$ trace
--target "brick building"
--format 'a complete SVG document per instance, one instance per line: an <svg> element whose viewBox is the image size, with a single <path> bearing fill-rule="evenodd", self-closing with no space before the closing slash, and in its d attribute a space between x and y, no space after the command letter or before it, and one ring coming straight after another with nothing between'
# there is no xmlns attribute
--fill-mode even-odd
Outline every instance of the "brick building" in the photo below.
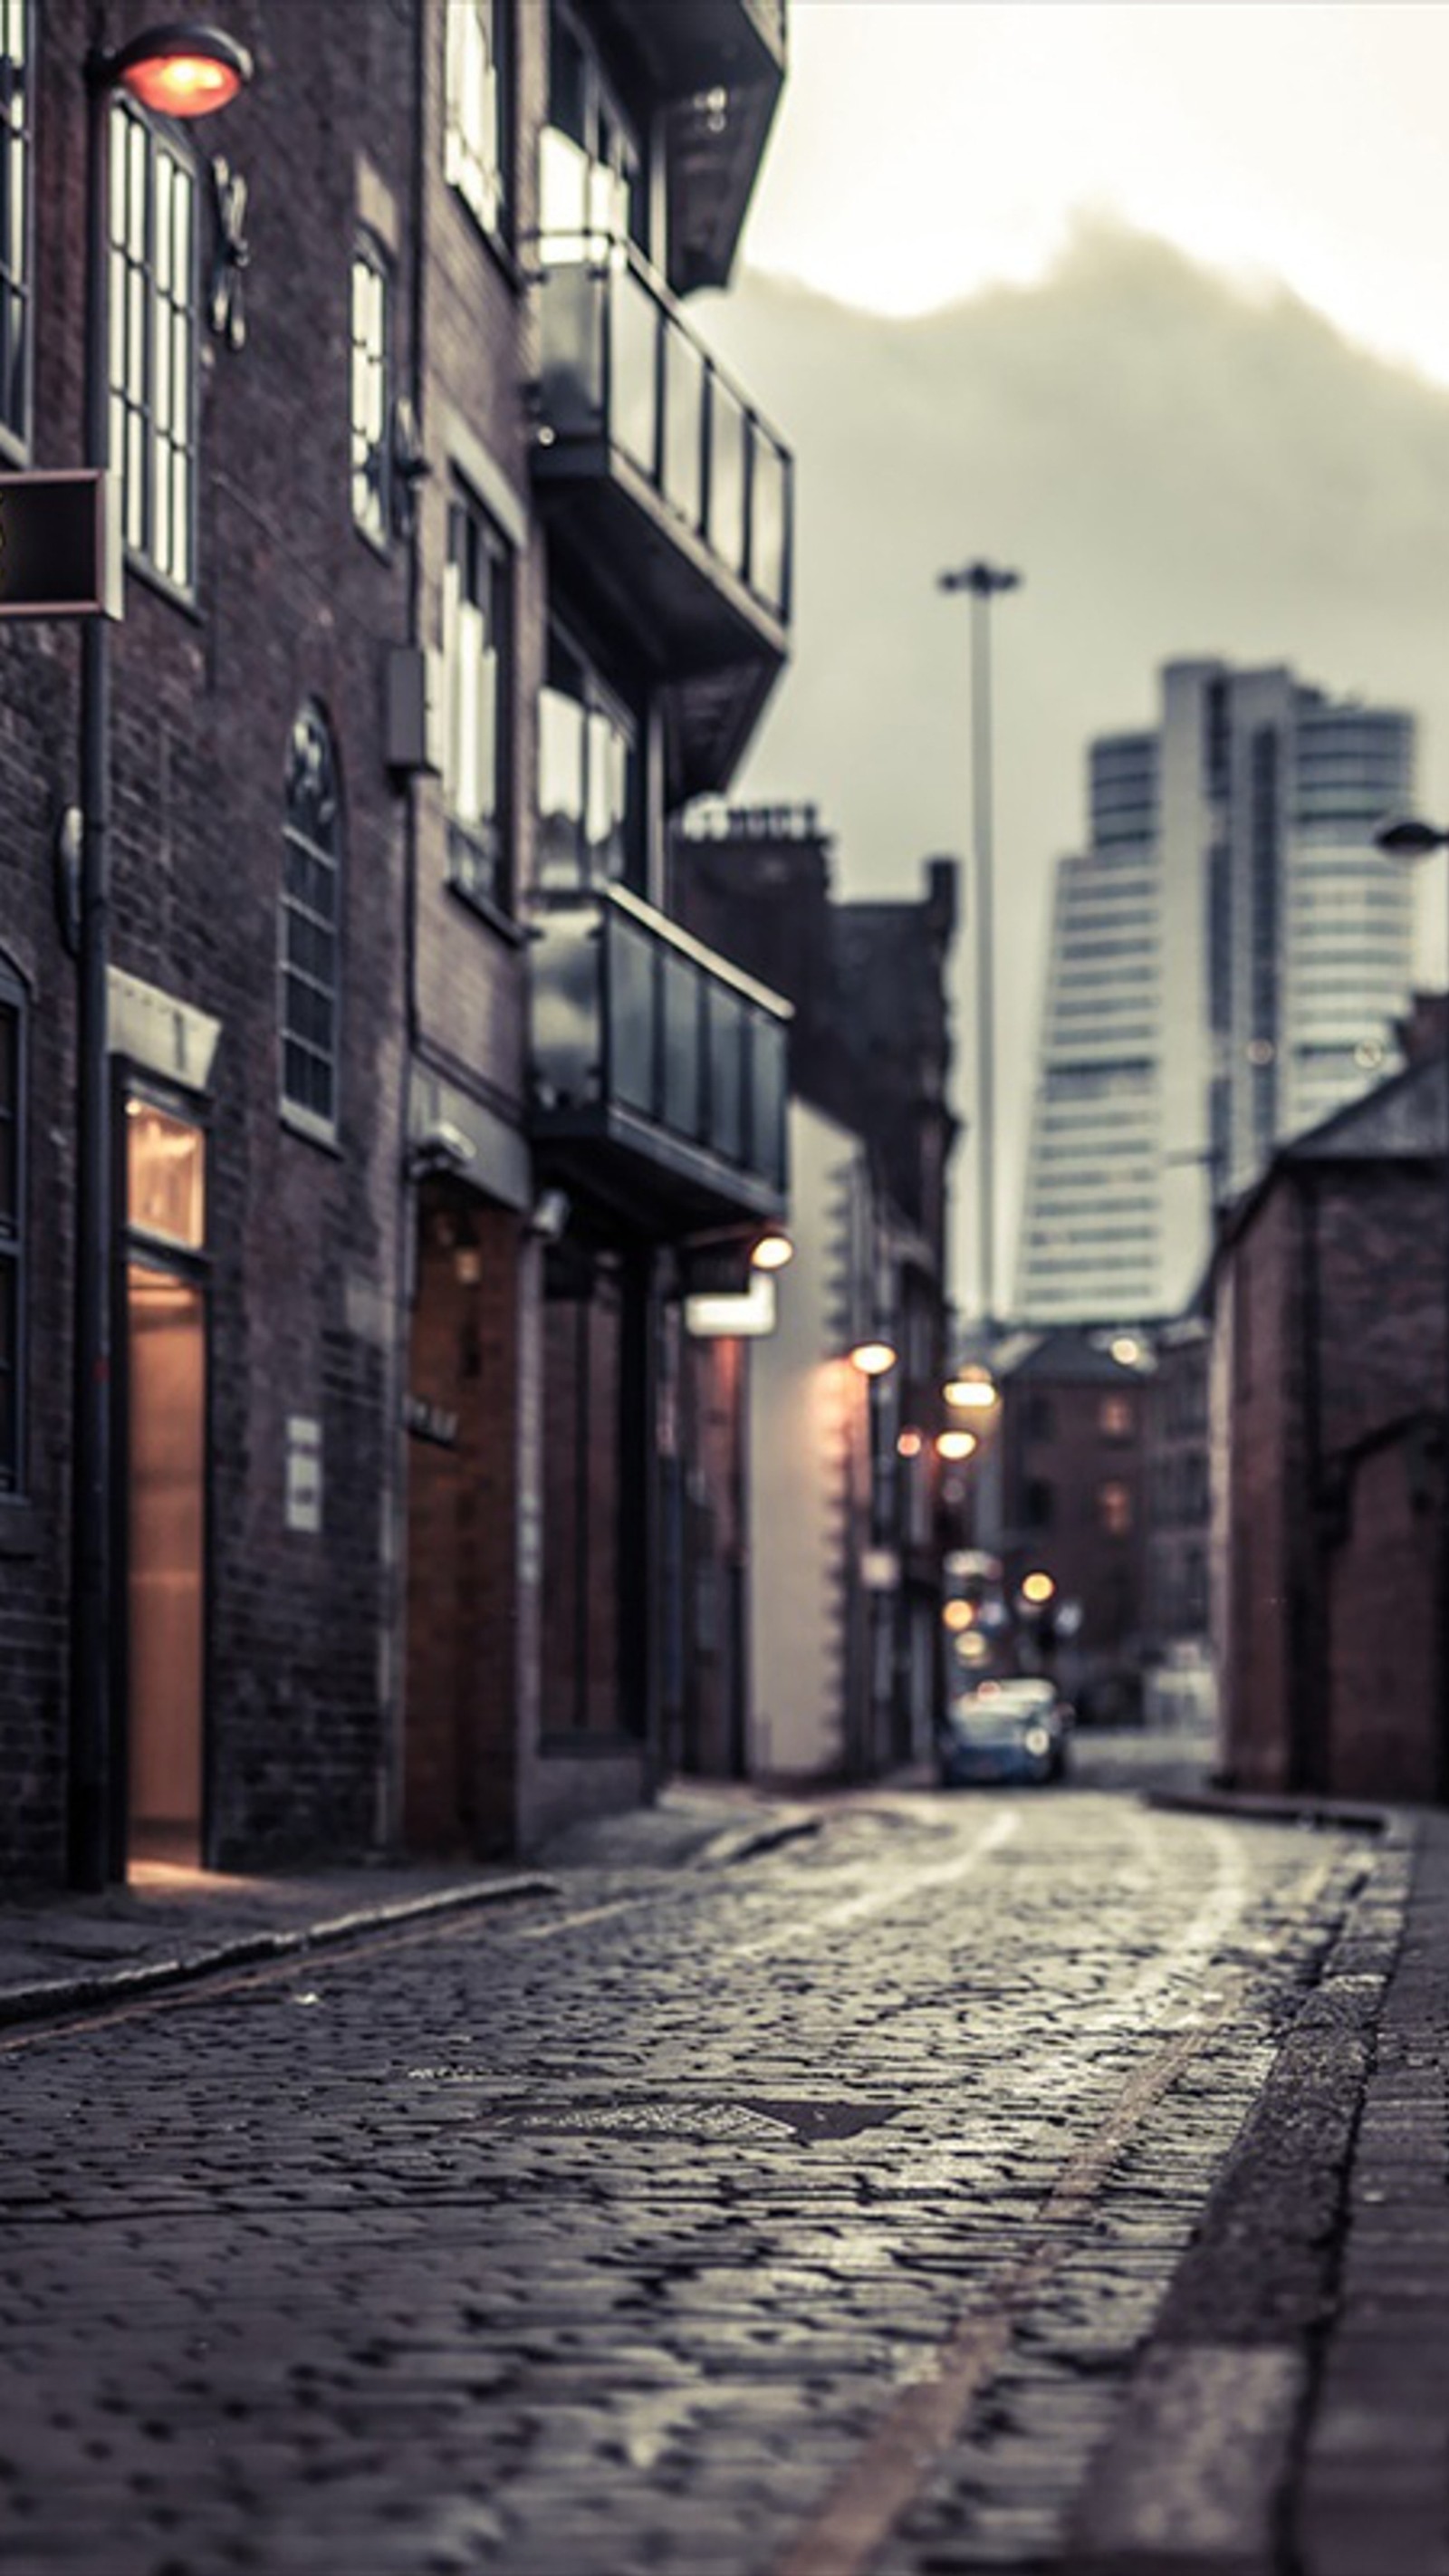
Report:
<svg viewBox="0 0 1449 2576"><path fill-rule="evenodd" d="M1215 1263L1212 1398L1215 1615L1224 1770L1241 1786L1411 1797L1443 1794L1443 1394L1445 1363L1445 1114L1443 1064L1428 1057L1284 1148L1226 1225Z"/></svg>
<svg viewBox="0 0 1449 2576"><path fill-rule="evenodd" d="M947 966L957 916L953 862L929 861L920 900L836 901L831 888L832 846L812 807L701 811L675 845L677 903L691 927L789 999L791 1226L797 1256L772 1293L773 1328L745 1346L739 1401L750 1569L748 1630L737 1641L740 1713L732 1730L713 1739L741 1768L795 1776L869 1776L928 1751L939 1693L942 1468L936 1452L946 1355L945 1183L956 1126L948 1103L951 1048ZM706 1386L740 1363L727 1340L698 1342L691 1365ZM894 1365L872 1380L850 1364L850 1351L875 1341L895 1353Z"/></svg>
<svg viewBox="0 0 1449 2576"><path fill-rule="evenodd" d="M779 1011L670 925L663 853L668 812L690 792L725 787L785 656L791 462L691 327L679 297L726 280L784 71L784 0L354 0L326 20L288 0L226 0L225 27L254 58L251 86L219 116L190 124L111 97L111 425L126 543L124 618L111 632L112 901L107 1055L114 1083L114 1579L100 1776L82 1782L70 1667L72 1310L76 1209L74 887L59 816L79 801L80 649L73 625L0 620L0 740L9 815L0 886L0 1871L56 1879L78 1786L104 1806L110 1869L157 1849L223 1864L380 1845L514 1849L578 1802L640 1795L659 1752L659 1494L679 1252L696 1233L746 1229L783 1205L783 1041ZM0 462L68 468L85 458L87 60L148 24L138 0L3 0L3 200L16 214L0 262Z"/></svg>
<svg viewBox="0 0 1449 2576"><path fill-rule="evenodd" d="M1048 1575L1055 1588L1046 1622L1062 1679L1085 1719L1133 1716L1139 1713L1144 1614L1145 1440L1152 1352L1145 1333L1062 1325L1041 1332L1024 1331L997 1345L992 1362L1001 1405L995 1436L996 1524L986 1532L988 1547L1000 1556L1008 1598L1015 1599L1026 1576Z"/></svg>

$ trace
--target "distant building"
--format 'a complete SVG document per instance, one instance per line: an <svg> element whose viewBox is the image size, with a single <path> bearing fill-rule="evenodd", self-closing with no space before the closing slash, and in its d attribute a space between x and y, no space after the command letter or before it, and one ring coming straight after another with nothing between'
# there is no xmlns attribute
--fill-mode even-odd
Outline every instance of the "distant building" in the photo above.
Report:
<svg viewBox="0 0 1449 2576"><path fill-rule="evenodd" d="M1017 1603L1027 1576L1047 1576L1052 1588L1039 1620L1041 1642L1084 1717L1138 1714L1144 1603L1144 1455L1152 1354L1146 1340L1084 1327L1060 1327L1011 1336L997 1346L993 1364L1001 1406L995 1438L999 1524L986 1532L987 1545L1000 1559L1008 1601ZM1032 1648L1030 1609L1018 1623L1024 1648Z"/></svg>
<svg viewBox="0 0 1449 2576"><path fill-rule="evenodd" d="M1412 886L1371 847L1373 826L1412 797L1415 739L1409 715L1326 697L1282 667L1241 671L1210 659L1166 665L1157 729L1097 740L1090 748L1090 846L1059 863L1018 1265L1016 1312L1035 1323L1180 1311L1209 1254L1214 1207L1252 1182L1275 1145L1363 1092L1388 1059L1412 974Z"/></svg>
<svg viewBox="0 0 1449 2576"><path fill-rule="evenodd" d="M1198 1306L1155 1335L1156 1368L1152 1378L1145 1425L1146 1558L1144 1619L1149 1645L1162 1656L1205 1658L1209 1629L1209 1425L1210 1322Z"/></svg>
<svg viewBox="0 0 1449 2576"><path fill-rule="evenodd" d="M1307 1790L1384 1798L1442 1797L1446 1784L1443 1563L1445 1444L1445 1113L1443 1063L1425 1059L1281 1150L1227 1222L1213 1270L1212 1438L1214 1630L1221 1708L1220 1763L1233 1784L1257 1790Z"/></svg>
<svg viewBox="0 0 1449 2576"><path fill-rule="evenodd" d="M774 1290L775 1329L750 1343L744 1384L750 1565L749 1628L742 1665L747 1713L732 1740L753 1772L861 1778L927 1753L939 1689L943 1467L936 1450L946 1353L945 1181L955 1127L947 1099L951 1048L946 966L957 913L954 863L929 861L920 901L835 902L830 889L831 844L812 807L705 813L676 841L674 904L696 933L789 999L791 1229L797 1256ZM882 1377L867 1379L849 1355L871 1341L889 1345L896 1362ZM704 1346L698 1366L723 1368L728 1345Z"/></svg>

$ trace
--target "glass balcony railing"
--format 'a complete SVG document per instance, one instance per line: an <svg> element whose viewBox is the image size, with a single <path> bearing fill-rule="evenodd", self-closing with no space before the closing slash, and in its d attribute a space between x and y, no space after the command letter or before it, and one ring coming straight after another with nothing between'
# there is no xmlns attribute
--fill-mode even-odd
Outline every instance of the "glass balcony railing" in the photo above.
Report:
<svg viewBox="0 0 1449 2576"><path fill-rule="evenodd" d="M643 479L664 514L692 539L780 626L790 611L792 457L778 438L721 371L660 281L630 246L589 236L546 236L541 243L541 440L555 472L571 448L620 458Z"/></svg>
<svg viewBox="0 0 1449 2576"><path fill-rule="evenodd" d="M752 1210L784 1197L786 1175L787 1007L623 889L605 888L549 903L533 924L531 1074L536 1121L546 1132L613 1139L650 1161L666 1160L720 1199Z"/></svg>

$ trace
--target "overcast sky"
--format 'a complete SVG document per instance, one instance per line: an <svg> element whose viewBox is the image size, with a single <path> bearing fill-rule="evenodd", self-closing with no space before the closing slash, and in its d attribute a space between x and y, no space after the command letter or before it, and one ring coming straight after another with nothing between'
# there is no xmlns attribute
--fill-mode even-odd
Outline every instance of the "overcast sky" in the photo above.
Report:
<svg viewBox="0 0 1449 2576"><path fill-rule="evenodd" d="M746 234L744 282L701 318L797 452L799 531L795 656L736 791L744 797L817 799L838 840L843 893L918 893L921 857L968 840L964 612L934 596L936 571L981 553L1024 569L1026 590L996 612L1000 1244L1014 1236L1054 861L1081 839L1083 754L1090 735L1153 721L1157 664L1176 654L1287 662L1331 691L1407 706L1419 716L1421 802L1449 821L1449 277L1449 0L791 0L791 74ZM1423 872L1420 974L1438 981L1445 960L1443 863ZM958 1106L971 1113L969 929L959 954ZM969 1146L957 1163L958 1224L976 1188ZM760 280L801 281L804 300Z"/></svg>
<svg viewBox="0 0 1449 2576"><path fill-rule="evenodd" d="M1449 296L1443 268L1449 209L1449 8L1438 0L791 0L791 78L750 224L750 263L880 312L920 313L991 284L1039 278L1062 252L1076 216L1107 213L1240 277L1282 281L1364 343L1449 381Z"/></svg>

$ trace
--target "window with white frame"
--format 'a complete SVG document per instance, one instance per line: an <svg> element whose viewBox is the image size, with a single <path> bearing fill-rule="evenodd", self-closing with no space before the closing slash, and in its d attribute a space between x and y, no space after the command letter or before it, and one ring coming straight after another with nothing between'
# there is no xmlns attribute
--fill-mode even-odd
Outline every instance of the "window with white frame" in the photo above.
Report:
<svg viewBox="0 0 1449 2576"><path fill-rule="evenodd" d="M31 200L33 89L32 0L0 0L0 424L21 445L28 439L32 332L32 289Z"/></svg>
<svg viewBox="0 0 1449 2576"><path fill-rule="evenodd" d="M631 244L646 255L649 247L646 163L639 135L608 78L590 38L560 0L553 0L549 23L549 100L547 121L540 135L540 224L544 259L571 259L597 255L600 242Z"/></svg>
<svg viewBox="0 0 1449 2576"><path fill-rule="evenodd" d="M110 461L121 477L124 536L127 546L180 591L194 589L196 182L190 159L126 103L112 106L110 197Z"/></svg>
<svg viewBox="0 0 1449 2576"><path fill-rule="evenodd" d="M506 166L507 110L504 55L507 0L446 0L445 137L445 172L485 231L496 236L503 231L507 212Z"/></svg>
<svg viewBox="0 0 1449 2576"><path fill-rule="evenodd" d="M446 737L444 779L450 879L464 893L503 909L511 896L506 862L504 669L508 638L510 560L506 542L471 495L460 490L451 499L444 599L444 653L446 676Z"/></svg>
<svg viewBox="0 0 1449 2576"><path fill-rule="evenodd" d="M281 1096L284 1112L310 1127L332 1135L337 1127L342 841L337 765L330 731L318 708L308 705L299 712L289 739L286 768L280 925Z"/></svg>
<svg viewBox="0 0 1449 2576"><path fill-rule="evenodd" d="M24 989L0 957L0 1496L20 1493L24 1478L24 1408L23 1395L25 1222L24 1091L26 1018Z"/></svg>
<svg viewBox="0 0 1449 2576"><path fill-rule="evenodd" d="M384 259L368 238L360 239L353 253L351 301L351 498L354 524L374 545L385 546L389 528L389 426L391 362L390 283Z"/></svg>

